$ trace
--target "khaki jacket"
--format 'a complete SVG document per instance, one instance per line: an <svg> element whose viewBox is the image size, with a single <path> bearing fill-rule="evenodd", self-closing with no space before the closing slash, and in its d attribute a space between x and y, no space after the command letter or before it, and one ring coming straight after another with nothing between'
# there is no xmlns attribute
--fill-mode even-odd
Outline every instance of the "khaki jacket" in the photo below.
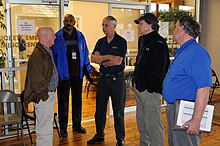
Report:
<svg viewBox="0 0 220 146"><path fill-rule="evenodd" d="M44 102L45 101L49 98L48 91L48 85L51 79L53 71L53 61L51 56L47 50L39 43L37 43L36 47L35 47L33 52L30 57L28 61L28 65L27 70L25 85L24 100L25 104L29 104L27 103L32 102L39 103L39 102L41 98Z"/></svg>

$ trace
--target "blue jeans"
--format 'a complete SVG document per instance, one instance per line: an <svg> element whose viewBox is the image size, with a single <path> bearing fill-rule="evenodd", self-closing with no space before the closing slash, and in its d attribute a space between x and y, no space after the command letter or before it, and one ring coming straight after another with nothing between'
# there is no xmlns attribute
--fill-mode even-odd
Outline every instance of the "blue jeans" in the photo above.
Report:
<svg viewBox="0 0 220 146"><path fill-rule="evenodd" d="M114 126L116 134L116 139L119 140L124 140L125 135L124 124L124 113L126 94L126 86L123 73L119 75L114 77L100 76L97 89L96 102L96 108L95 119L97 136L100 137L104 137L104 130L106 122L106 115L107 107L109 96L111 97L113 109L114 121Z"/></svg>

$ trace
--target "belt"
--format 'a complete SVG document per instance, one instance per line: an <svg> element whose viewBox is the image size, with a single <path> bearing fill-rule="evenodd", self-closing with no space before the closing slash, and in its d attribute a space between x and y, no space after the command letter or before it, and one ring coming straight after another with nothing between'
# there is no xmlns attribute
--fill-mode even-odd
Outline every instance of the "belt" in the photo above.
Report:
<svg viewBox="0 0 220 146"><path fill-rule="evenodd" d="M103 77L101 76L108 77L118 77L122 75L124 75L124 71L121 71L123 72L112 74L104 74L100 72L100 76Z"/></svg>

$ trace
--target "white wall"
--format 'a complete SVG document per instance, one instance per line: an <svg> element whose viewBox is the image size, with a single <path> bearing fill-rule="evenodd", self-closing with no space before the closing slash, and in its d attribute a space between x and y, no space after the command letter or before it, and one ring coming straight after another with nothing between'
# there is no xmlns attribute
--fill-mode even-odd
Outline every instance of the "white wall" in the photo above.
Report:
<svg viewBox="0 0 220 146"><path fill-rule="evenodd" d="M189 6L190 6L194 7L195 5L195 0L184 0L184 5Z"/></svg>
<svg viewBox="0 0 220 146"><path fill-rule="evenodd" d="M104 3L98 3L86 2L70 1L69 4L69 6L64 9L65 14L69 13L73 14L76 18L79 18L79 22L78 26L76 26L85 36L89 50L91 51L93 50L95 45L99 38L103 37L104 35L102 31L102 27L101 26L103 18L107 16L108 14L108 4Z"/></svg>
<svg viewBox="0 0 220 146"><path fill-rule="evenodd" d="M220 0L201 0L200 18L200 22L202 26L202 31L200 39L201 44L203 44L207 49L211 57L212 61L212 67L217 73L220 78L220 14L219 16L220 10Z"/></svg>

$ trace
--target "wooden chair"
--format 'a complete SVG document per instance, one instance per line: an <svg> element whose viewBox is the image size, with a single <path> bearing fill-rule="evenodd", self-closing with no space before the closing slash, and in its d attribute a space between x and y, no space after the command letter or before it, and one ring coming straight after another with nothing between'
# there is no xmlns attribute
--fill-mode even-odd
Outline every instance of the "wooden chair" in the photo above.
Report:
<svg viewBox="0 0 220 146"><path fill-rule="evenodd" d="M86 96L87 98L90 90L90 86L92 85L96 88L98 84L98 81L100 73L94 68L96 67L94 67L91 65L90 64L92 71L92 73L90 75L92 81L88 82L87 80L88 84L86 88Z"/></svg>
<svg viewBox="0 0 220 146"><path fill-rule="evenodd" d="M214 93L217 88L220 88L220 83L216 73L212 68L212 83L213 85L210 91L209 102L211 104L213 104L212 98L213 98Z"/></svg>
<svg viewBox="0 0 220 146"><path fill-rule="evenodd" d="M3 132L4 133L3 136L15 135L12 132L12 128L13 130L15 123L17 126L17 136L19 136L19 130L21 131L22 141L23 139L23 145L25 146L25 142L24 138L22 122L21 112L19 106L20 108L20 104L18 101L17 96L13 91L7 90L0 90L0 103L2 107L2 111L0 115L0 126L4 127ZM19 125L21 125L20 128L19 127Z"/></svg>

